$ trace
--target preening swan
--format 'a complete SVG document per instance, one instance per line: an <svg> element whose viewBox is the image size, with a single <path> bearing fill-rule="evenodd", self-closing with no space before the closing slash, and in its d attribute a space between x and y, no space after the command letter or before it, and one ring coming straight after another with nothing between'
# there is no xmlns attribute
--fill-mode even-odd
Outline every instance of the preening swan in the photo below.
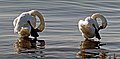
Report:
<svg viewBox="0 0 120 59"><path fill-rule="evenodd" d="M17 52L21 51L25 49L36 48L36 41L40 41L38 40L37 39L38 35L39 36L37 32L42 32L44 30L45 26L44 18L43 17L41 13L40 13L36 10L32 10L30 11L21 13L19 16L14 19L13 24L14 28L14 32L19 34L20 36L20 38L15 42L14 46ZM37 20L36 16L39 18L40 22L39 26L37 28L36 25L36 20ZM34 37L35 38L29 38L30 35ZM42 44L44 43L39 42Z"/></svg>
<svg viewBox="0 0 120 59"><path fill-rule="evenodd" d="M83 20L80 20L78 24L79 29L82 34L86 40L87 39L92 38L96 36L96 38L101 39L100 35L99 34L99 30L102 29L106 28L107 24L107 20L106 19L103 15L99 13L94 13L96 14L91 15L93 16L87 17ZM98 25L97 18L100 18L102 22L102 25Z"/></svg>
<svg viewBox="0 0 120 59"><path fill-rule="evenodd" d="M31 27L28 22L29 20L33 28L37 29L38 32L42 32L44 30L45 26L44 18L43 17L41 13L40 13L36 10L32 10L30 11L21 13L18 17L14 19L13 24L14 28L14 32L15 32L19 33L22 28L28 28L29 30L30 31L31 31ZM37 15L40 20L40 23L38 27L36 27L36 17Z"/></svg>

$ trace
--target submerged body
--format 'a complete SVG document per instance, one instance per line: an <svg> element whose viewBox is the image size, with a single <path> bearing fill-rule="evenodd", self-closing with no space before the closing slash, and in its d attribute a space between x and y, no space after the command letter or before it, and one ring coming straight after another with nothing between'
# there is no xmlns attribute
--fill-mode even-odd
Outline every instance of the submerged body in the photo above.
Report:
<svg viewBox="0 0 120 59"><path fill-rule="evenodd" d="M102 29L106 28L107 24L107 22L104 16L98 13L96 13L91 16L84 19L86 20L80 20L78 24L79 29L82 34L84 37L85 38L87 39L92 38L96 36L96 38L101 39L101 38L98 31L101 29ZM96 18L100 18L102 20L102 24L103 25L99 26L97 21Z"/></svg>

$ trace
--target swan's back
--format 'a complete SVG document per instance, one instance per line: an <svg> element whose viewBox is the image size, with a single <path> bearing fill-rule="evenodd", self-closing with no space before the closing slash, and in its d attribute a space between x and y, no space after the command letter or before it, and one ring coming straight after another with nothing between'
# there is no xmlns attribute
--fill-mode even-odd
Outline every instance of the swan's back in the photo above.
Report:
<svg viewBox="0 0 120 59"><path fill-rule="evenodd" d="M81 32L84 37L89 38L93 38L95 35L95 30L92 25L93 23L94 25L95 20L91 20L90 17L88 17L84 20L80 20L78 24L80 32Z"/></svg>

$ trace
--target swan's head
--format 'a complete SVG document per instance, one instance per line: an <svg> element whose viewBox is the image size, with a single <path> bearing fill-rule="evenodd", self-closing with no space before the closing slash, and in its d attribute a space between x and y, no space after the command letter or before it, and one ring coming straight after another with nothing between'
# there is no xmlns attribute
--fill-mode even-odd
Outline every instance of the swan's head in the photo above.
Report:
<svg viewBox="0 0 120 59"><path fill-rule="evenodd" d="M98 13L95 13L90 17L95 20L98 18L100 18L102 22L101 29L102 29L106 28L107 24L107 20L106 19L102 14Z"/></svg>
<svg viewBox="0 0 120 59"><path fill-rule="evenodd" d="M21 28L20 32L19 33L20 37L29 37L30 36L30 32L28 28Z"/></svg>

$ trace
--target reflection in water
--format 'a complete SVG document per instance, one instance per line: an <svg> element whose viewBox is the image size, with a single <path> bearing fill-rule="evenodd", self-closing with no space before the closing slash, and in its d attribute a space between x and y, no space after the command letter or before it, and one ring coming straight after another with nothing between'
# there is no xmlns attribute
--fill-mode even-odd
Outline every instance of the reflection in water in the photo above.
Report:
<svg viewBox="0 0 120 59"><path fill-rule="evenodd" d="M89 49L100 48L100 46L99 48L100 42L98 41L94 41L94 39L88 39L90 40L81 41L81 46L80 44L81 49Z"/></svg>
<svg viewBox="0 0 120 59"><path fill-rule="evenodd" d="M45 47L45 41L43 40L37 40L37 43L33 45L32 41L31 43L32 39L33 38L28 38L22 37L18 38L18 39L14 44L15 51L20 54L21 53L39 53L37 52L42 53L44 51L40 51L40 49L44 49ZM32 47L35 46L35 48Z"/></svg>
<svg viewBox="0 0 120 59"><path fill-rule="evenodd" d="M21 37L20 38L19 37L15 43L14 42L14 47L17 53L19 53L24 50L32 48L31 47L31 41L30 43L31 38L27 38Z"/></svg>
<svg viewBox="0 0 120 59"><path fill-rule="evenodd" d="M82 58L86 59L87 58L99 58L106 59L106 52L103 51L105 50L100 49L100 45L101 46L106 44L102 44L98 41L95 41L92 39L89 40L81 41L80 50L77 55Z"/></svg>
<svg viewBox="0 0 120 59"><path fill-rule="evenodd" d="M40 49L44 49L45 47L45 41L43 40L38 40L39 44L40 45L38 45Z"/></svg>

